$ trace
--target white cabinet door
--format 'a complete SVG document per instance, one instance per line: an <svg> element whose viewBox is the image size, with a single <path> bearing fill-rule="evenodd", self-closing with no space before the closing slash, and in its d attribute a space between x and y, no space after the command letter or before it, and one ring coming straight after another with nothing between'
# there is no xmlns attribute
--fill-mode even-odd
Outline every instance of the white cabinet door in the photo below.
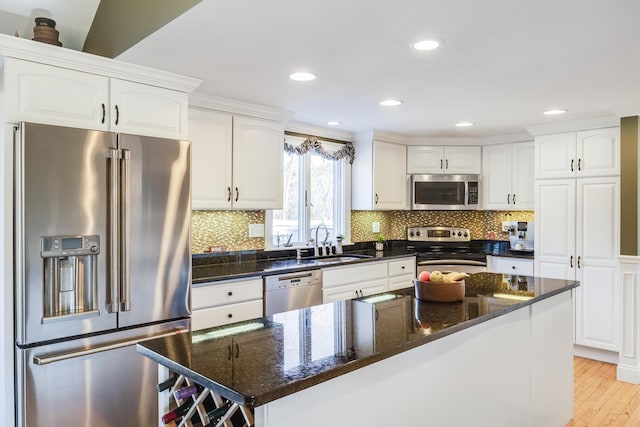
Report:
<svg viewBox="0 0 640 427"><path fill-rule="evenodd" d="M535 185L536 201L535 211L536 215L535 240L536 244L535 259L535 273L542 277L565 279L575 279L576 251L576 229L575 225L576 213L576 179L566 179L564 180L537 180Z"/></svg>
<svg viewBox="0 0 640 427"><path fill-rule="evenodd" d="M402 210L407 209L408 189L408 183L406 171L406 146L379 141L374 141L374 166L373 170L374 178L374 209L387 210Z"/></svg>
<svg viewBox="0 0 640 427"><path fill-rule="evenodd" d="M197 108L189 108L189 139L192 144L192 209L232 209L232 133L233 129L232 118L230 114Z"/></svg>
<svg viewBox="0 0 640 427"><path fill-rule="evenodd" d="M618 127L585 131L581 131L577 133L577 176L581 177L598 176L608 176L619 175L620 165L620 132Z"/></svg>
<svg viewBox="0 0 640 427"><path fill-rule="evenodd" d="M577 278L582 284L576 290L576 344L599 348L612 351L618 351L618 315L619 299L617 258L619 250L619 177L609 178L589 178L577 180L577 204L578 208L576 224L576 244L578 257L576 260Z"/></svg>
<svg viewBox="0 0 640 427"><path fill-rule="evenodd" d="M518 210L533 210L535 202L534 180L535 174L534 170L535 164L534 157L535 147L533 142L524 142L522 143L516 143L512 144L512 188L511 209Z"/></svg>
<svg viewBox="0 0 640 427"><path fill-rule="evenodd" d="M109 130L109 79L105 77L12 58L5 58L5 77L6 105L11 106L7 110L7 121L14 122L22 121L97 130Z"/></svg>
<svg viewBox="0 0 640 427"><path fill-rule="evenodd" d="M445 158L443 146L409 146L407 149L407 174L419 174L444 173L444 160Z"/></svg>
<svg viewBox="0 0 640 427"><path fill-rule="evenodd" d="M233 178L232 201L235 209L282 209L283 186L284 128L282 124L274 121L245 117L234 117L233 124Z"/></svg>
<svg viewBox="0 0 640 427"><path fill-rule="evenodd" d="M484 172L483 180L484 196L484 208L490 210L505 210L512 209L511 204L511 199L512 195L511 188L512 176L511 172L512 168L512 148L511 144L501 144L483 147L483 164L482 168Z"/></svg>
<svg viewBox="0 0 640 427"><path fill-rule="evenodd" d="M111 130L124 133L153 136L165 138L187 139L188 94L181 92L122 80L111 79L110 99L111 103Z"/></svg>
<svg viewBox="0 0 640 427"><path fill-rule="evenodd" d="M451 174L481 174L482 157L481 153L482 151L480 146L450 146L444 148L445 161L444 173Z"/></svg>
<svg viewBox="0 0 640 427"><path fill-rule="evenodd" d="M388 287L387 279L379 279L381 280L367 282L360 285L359 290L361 297L372 295L380 293L387 291Z"/></svg>
<svg viewBox="0 0 640 427"><path fill-rule="evenodd" d="M577 168L576 159L576 132L568 132L559 134L539 136L535 138L535 178L538 179L575 177L575 172Z"/></svg>

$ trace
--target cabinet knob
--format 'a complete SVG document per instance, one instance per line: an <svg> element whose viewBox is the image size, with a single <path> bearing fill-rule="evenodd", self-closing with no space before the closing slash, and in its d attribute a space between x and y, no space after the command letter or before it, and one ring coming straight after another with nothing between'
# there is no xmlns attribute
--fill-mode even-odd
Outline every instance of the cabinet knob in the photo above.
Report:
<svg viewBox="0 0 640 427"><path fill-rule="evenodd" d="M230 312L228 315L228 318L232 318L233 316L232 312L231 314Z"/></svg>
<svg viewBox="0 0 640 427"><path fill-rule="evenodd" d="M405 268L405 266L403 266L400 268L404 270Z"/></svg>
<svg viewBox="0 0 640 427"><path fill-rule="evenodd" d="M514 269L515 271L516 267L515 265L511 267L513 268L511 269Z"/></svg>
<svg viewBox="0 0 640 427"><path fill-rule="evenodd" d="M228 296L232 296L233 294L233 292L232 291L228 291Z"/></svg>

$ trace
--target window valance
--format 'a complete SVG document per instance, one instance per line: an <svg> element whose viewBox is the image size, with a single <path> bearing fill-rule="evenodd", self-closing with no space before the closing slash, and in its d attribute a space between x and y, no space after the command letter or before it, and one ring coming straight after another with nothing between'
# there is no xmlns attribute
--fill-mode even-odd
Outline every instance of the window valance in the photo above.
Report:
<svg viewBox="0 0 640 427"><path fill-rule="evenodd" d="M332 160L336 161L346 157L351 165L353 163L355 156L355 148L351 142L344 142L342 147L337 150L329 150L325 148L320 140L316 137L308 137L299 145L292 145L285 142L284 147L285 151L290 154L296 154L301 155L310 152L317 154L328 160Z"/></svg>

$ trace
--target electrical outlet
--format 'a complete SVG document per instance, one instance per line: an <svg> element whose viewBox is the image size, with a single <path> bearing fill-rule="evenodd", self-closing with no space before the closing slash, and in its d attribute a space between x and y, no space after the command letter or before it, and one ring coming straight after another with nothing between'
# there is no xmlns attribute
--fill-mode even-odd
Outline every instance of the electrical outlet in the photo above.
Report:
<svg viewBox="0 0 640 427"><path fill-rule="evenodd" d="M264 237L265 227L264 229L264 224L249 224L249 237L252 238Z"/></svg>
<svg viewBox="0 0 640 427"><path fill-rule="evenodd" d="M510 230L510 222L502 222L502 231L505 232L509 232Z"/></svg>
<svg viewBox="0 0 640 427"><path fill-rule="evenodd" d="M379 232L380 232L380 223L378 222L372 222L372 232L376 233Z"/></svg>

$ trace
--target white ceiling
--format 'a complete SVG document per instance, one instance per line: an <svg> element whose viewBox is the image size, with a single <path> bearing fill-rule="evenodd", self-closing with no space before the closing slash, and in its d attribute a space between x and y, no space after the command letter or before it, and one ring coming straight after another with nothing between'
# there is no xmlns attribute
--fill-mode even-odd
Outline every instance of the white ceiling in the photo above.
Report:
<svg viewBox="0 0 640 427"><path fill-rule="evenodd" d="M56 30L60 32L59 40L65 47L76 50L81 50L96 13L100 0L0 0L0 33L14 35L16 31L21 38L33 38L34 17L47 17L56 21Z"/></svg>
<svg viewBox="0 0 640 427"><path fill-rule="evenodd" d="M296 113L292 120L325 127L328 120L340 121L339 129L354 132L374 129L414 136L493 136L520 133L528 126L609 116L640 115L640 0L544 0L526 1L500 0L205 0L121 55L118 59L204 79L198 91L237 100L284 109ZM88 27L99 0L0 0L0 10L19 9L26 14L36 6L51 9L53 19L72 28ZM419 53L409 48L410 42L434 36L444 43L437 51ZM289 81L288 74L302 69L316 73L319 79L308 83ZM388 97L404 99L404 105L383 109L377 102ZM543 117L542 111L549 108L565 108L570 111L563 116ZM458 121L476 122L473 128L455 128ZM6 32L0 13L0 31Z"/></svg>

